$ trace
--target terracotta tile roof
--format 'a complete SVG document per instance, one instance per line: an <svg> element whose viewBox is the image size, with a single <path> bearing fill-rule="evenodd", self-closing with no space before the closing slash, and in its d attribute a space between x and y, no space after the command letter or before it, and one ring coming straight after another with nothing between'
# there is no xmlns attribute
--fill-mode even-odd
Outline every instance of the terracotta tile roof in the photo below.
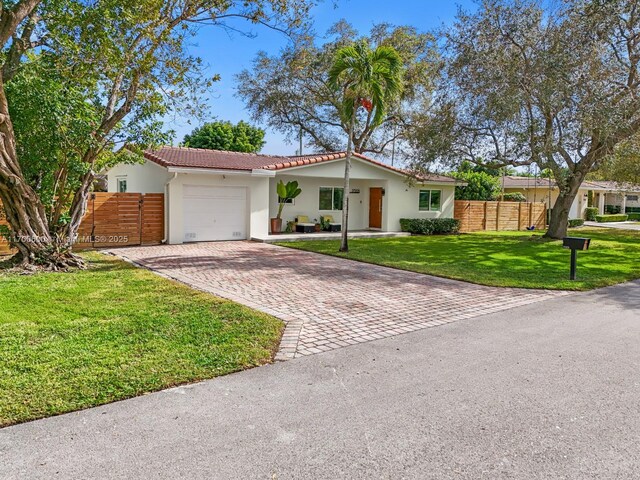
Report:
<svg viewBox="0 0 640 480"><path fill-rule="evenodd" d="M346 152L325 153L299 156L278 156L180 147L161 147L161 148L144 152L145 158L164 167L210 169L220 170L251 171L255 169L274 170L274 171L332 161L346 158ZM403 175L413 176L408 171L393 167L360 154L355 153L354 157L372 164ZM418 180L446 183L456 183L455 179L441 175L431 174L417 177Z"/></svg>
<svg viewBox="0 0 640 480"><path fill-rule="evenodd" d="M182 147L162 147L156 150L149 150L144 152L145 158L158 164L165 167L214 169L250 171L254 169L260 169L271 163L278 163L285 160L287 157L279 157L246 153L201 149Z"/></svg>

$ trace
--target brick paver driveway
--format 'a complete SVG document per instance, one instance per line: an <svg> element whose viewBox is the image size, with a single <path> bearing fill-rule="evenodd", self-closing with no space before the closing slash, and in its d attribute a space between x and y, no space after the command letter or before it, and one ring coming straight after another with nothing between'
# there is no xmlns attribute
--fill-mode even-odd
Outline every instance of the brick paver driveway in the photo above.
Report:
<svg viewBox="0 0 640 480"><path fill-rule="evenodd" d="M210 243L137 247L118 249L114 253L181 282L273 315L288 323L277 359L284 359L317 353L357 343L378 339L512 308L567 294L567 292L498 288L481 286L270 245L250 242L218 242Z"/></svg>

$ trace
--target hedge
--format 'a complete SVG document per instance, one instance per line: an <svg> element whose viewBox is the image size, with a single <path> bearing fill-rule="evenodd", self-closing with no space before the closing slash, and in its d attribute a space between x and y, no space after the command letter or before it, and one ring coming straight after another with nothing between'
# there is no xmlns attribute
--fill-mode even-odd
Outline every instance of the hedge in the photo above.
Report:
<svg viewBox="0 0 640 480"><path fill-rule="evenodd" d="M506 193L502 195L502 200L507 201L522 202L526 202L527 200L525 196L522 193L518 192L514 192L510 193Z"/></svg>
<svg viewBox="0 0 640 480"><path fill-rule="evenodd" d="M576 218L574 219L569 219L568 224L569 224L569 228L573 228L583 226L585 221L586 220L584 220L580 218Z"/></svg>
<svg viewBox="0 0 640 480"><path fill-rule="evenodd" d="M624 214L612 214L608 215L600 215L596 216L596 221L601 223L612 222L623 222L628 220L628 215Z"/></svg>
<svg viewBox="0 0 640 480"><path fill-rule="evenodd" d="M596 216L598 215L599 209L596 207L589 207L585 209L585 219L588 221L596 221Z"/></svg>
<svg viewBox="0 0 640 480"><path fill-rule="evenodd" d="M413 234L423 235L440 234L454 234L459 232L460 226L460 220L449 218L437 218L435 219L400 219L400 224L402 232L409 232Z"/></svg>
<svg viewBox="0 0 640 480"><path fill-rule="evenodd" d="M630 213L628 214L627 215L629 220L640 221L640 213Z"/></svg>
<svg viewBox="0 0 640 480"><path fill-rule="evenodd" d="M621 206L615 205L605 205L605 214L621 214L624 212L621 212Z"/></svg>

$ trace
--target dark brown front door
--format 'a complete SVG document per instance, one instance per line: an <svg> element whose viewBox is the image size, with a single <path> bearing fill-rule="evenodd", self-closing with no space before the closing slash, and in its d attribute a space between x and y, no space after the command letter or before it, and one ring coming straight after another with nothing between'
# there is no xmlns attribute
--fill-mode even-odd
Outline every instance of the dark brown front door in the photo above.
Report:
<svg viewBox="0 0 640 480"><path fill-rule="evenodd" d="M382 188L375 187L377 188L370 188L369 218L369 228L382 228Z"/></svg>

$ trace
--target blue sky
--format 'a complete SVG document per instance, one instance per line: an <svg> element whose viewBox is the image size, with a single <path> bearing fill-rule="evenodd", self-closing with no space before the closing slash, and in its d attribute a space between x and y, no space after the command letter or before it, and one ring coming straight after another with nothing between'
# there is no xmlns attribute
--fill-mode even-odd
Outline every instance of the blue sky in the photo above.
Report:
<svg viewBox="0 0 640 480"><path fill-rule="evenodd" d="M236 122L241 120L250 121L250 117L241 100L235 97L235 74L251 66L252 61L260 50L275 54L288 43L288 39L283 34L264 28L252 27L256 38L248 38L237 33L230 33L218 28L207 27L202 29L195 41L195 45L190 49L193 54L202 58L208 66L208 74L221 74L221 81L215 84L207 101L211 108L211 117ZM412 25L420 30L427 31L452 22L459 5L468 10L474 8L473 0L397 0L393 2L386 0L337 0L337 7L329 0L313 10L313 29L321 35L338 20L345 19L361 32L367 32L374 24L385 22L397 25ZM262 153L290 155L295 154L296 145L286 143L285 138L280 133L267 130L266 143ZM177 132L176 142L182 141L184 135L198 125L182 118L168 120L168 126Z"/></svg>

